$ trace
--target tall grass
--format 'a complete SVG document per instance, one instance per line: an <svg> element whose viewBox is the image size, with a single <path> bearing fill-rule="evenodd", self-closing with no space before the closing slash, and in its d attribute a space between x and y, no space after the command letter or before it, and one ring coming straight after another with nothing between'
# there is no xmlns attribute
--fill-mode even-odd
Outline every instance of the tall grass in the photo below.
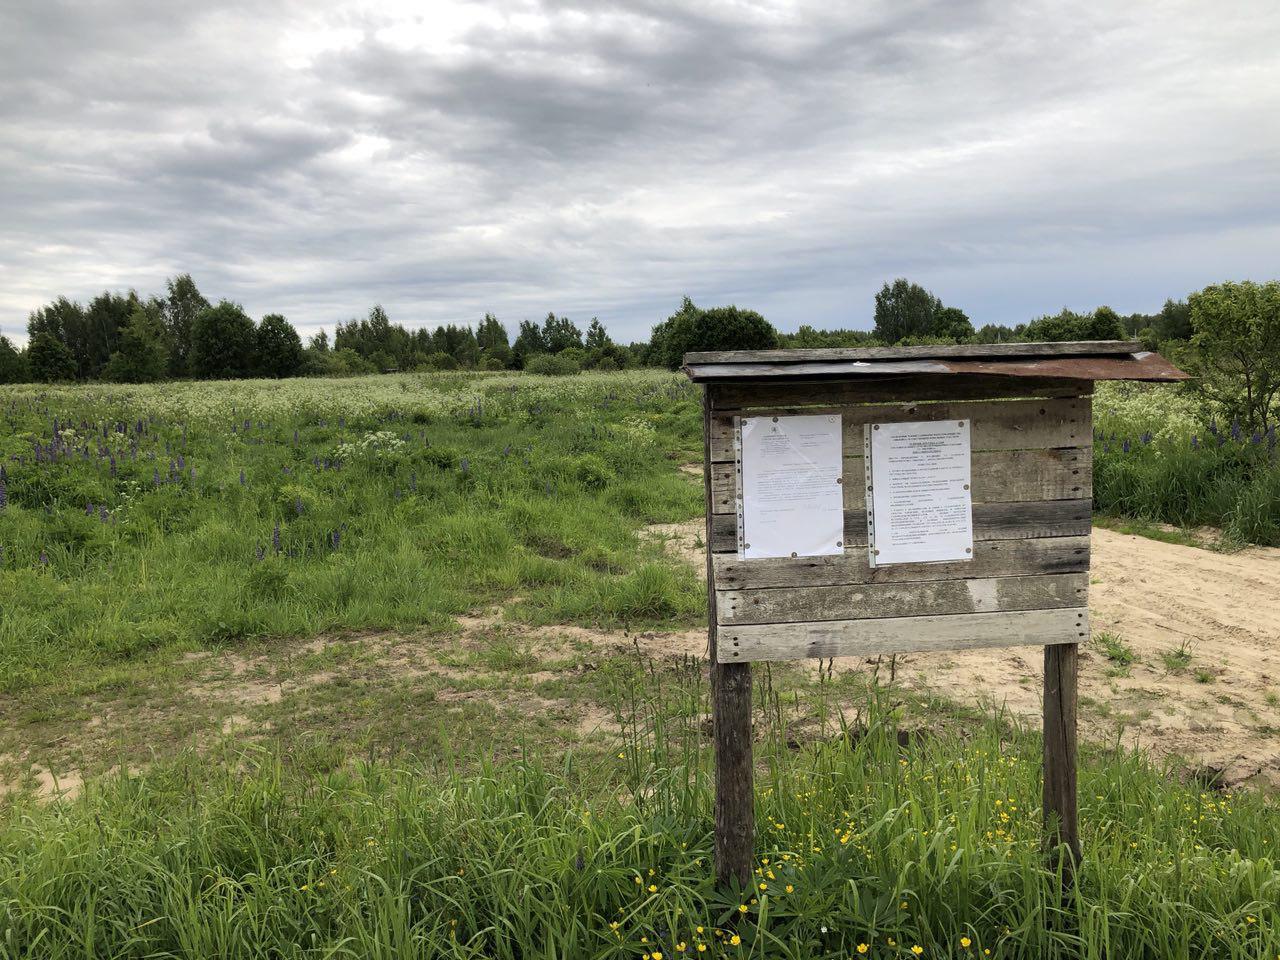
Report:
<svg viewBox="0 0 1280 960"><path fill-rule="evenodd" d="M1039 739L992 719L935 736L900 737L892 713L873 697L856 705L860 721L800 750L788 745L788 707L762 694L759 741L757 872L751 890L719 892L712 885L711 777L704 732L705 682L697 666L655 666L647 688L618 693L623 733L607 761L527 759L467 775L359 764L320 772L264 752L215 766L194 760L103 783L76 803L13 807L0 827L0 957L592 958L709 956L739 958L957 957L1048 958L1260 958L1280 954L1279 809L1261 794L1212 794L1182 783L1136 757L1103 751L1086 754L1080 776L1085 858L1075 891L1066 893L1040 851ZM853 713L854 704L832 701L831 716Z"/></svg>
<svg viewBox="0 0 1280 960"><path fill-rule="evenodd" d="M162 388L9 389L0 393L0 597L0 687L14 688L61 671L125 662L158 650L234 642L255 636L312 634L330 629L438 625L479 604L520 595L529 617L611 623L694 622L705 604L693 573L663 563L659 549L635 535L644 524L697 516L702 494L664 456L692 457L700 428L696 392L668 374L617 374L547 383L545 378L379 378L366 392L328 396L329 383L239 384L224 397L221 384L185 384Z"/></svg>
<svg viewBox="0 0 1280 960"><path fill-rule="evenodd" d="M1275 428L1263 433L1248 433L1237 423L1217 424L1208 412L1199 410L1184 392L1169 386L1126 385L1121 389L1101 390L1095 400L1094 503L1099 512L1188 527L1209 526L1221 528L1228 541L1280 546L1280 459Z"/></svg>

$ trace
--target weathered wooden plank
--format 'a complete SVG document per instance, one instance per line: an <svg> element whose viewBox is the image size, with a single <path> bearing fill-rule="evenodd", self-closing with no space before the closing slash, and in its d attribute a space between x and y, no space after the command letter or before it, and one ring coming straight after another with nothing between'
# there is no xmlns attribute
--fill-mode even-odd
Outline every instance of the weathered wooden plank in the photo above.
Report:
<svg viewBox="0 0 1280 960"><path fill-rule="evenodd" d="M718 655L721 662L746 663L754 661L836 657L1026 645L1044 646L1079 642L1088 636L1087 607L1044 610L832 621L809 623L747 625L721 628Z"/></svg>
<svg viewBox="0 0 1280 960"><path fill-rule="evenodd" d="M751 881L754 834L753 752L751 716L752 702L752 680L750 664L741 662L724 662L718 658L717 601L711 554L707 553L708 627L715 772L714 833L716 878L718 887L744 889ZM706 497L708 543L711 535L709 427L715 400L713 387L704 389L704 488Z"/></svg>
<svg viewBox="0 0 1280 960"><path fill-rule="evenodd" d="M970 439L972 452L1084 446L1092 441L1091 403L1088 399L1073 397L1038 400L1021 400L853 405L843 407L805 408L784 407L771 409L717 411L712 420L711 448L713 462L734 461L734 415L757 417L797 415L841 415L844 450L851 455L862 450L864 424L909 421L969 420L971 424Z"/></svg>
<svg viewBox="0 0 1280 960"><path fill-rule="evenodd" d="M883 403L907 401L966 400L1042 397L1079 397L1092 395L1093 381L1061 378L1017 377L990 375L918 375L868 376L842 380L731 382L717 384L716 410L789 406L827 406L857 403Z"/></svg>
<svg viewBox="0 0 1280 960"><path fill-rule="evenodd" d="M880 360L934 358L962 358L1051 357L1129 354L1145 349L1139 341L1076 341L1072 342L1052 342L900 346L894 347L806 348L748 351L713 351L685 353L684 363L793 362L840 360Z"/></svg>
<svg viewBox="0 0 1280 960"><path fill-rule="evenodd" d="M718 591L717 604L720 628L743 624L770 624L933 615L990 613L1003 611L1053 609L1087 605L1088 576L1082 573L830 586L811 586Z"/></svg>
<svg viewBox="0 0 1280 960"><path fill-rule="evenodd" d="M1077 790L1077 707L1078 643L1045 646L1044 657L1043 736L1044 744L1042 799L1044 826L1043 844L1050 858L1051 870L1060 868L1064 886L1070 886L1082 854L1079 830Z"/></svg>
<svg viewBox="0 0 1280 960"><path fill-rule="evenodd" d="M978 503L973 504L973 529L975 541L1085 536L1090 532L1092 500L1087 499L1019 502ZM710 526L712 532L709 541L713 553L737 552L737 526L735 514L713 514ZM865 510L845 511L845 548L866 547L867 537Z"/></svg>
<svg viewBox="0 0 1280 960"><path fill-rule="evenodd" d="M1092 498L1092 447L1037 450L991 451L972 454L972 502L1014 502ZM715 513L735 512L736 482L734 464L714 464L712 471L712 504ZM843 502L846 510L863 510L866 504L865 474L862 457L851 457L844 460Z"/></svg>
<svg viewBox="0 0 1280 960"><path fill-rule="evenodd" d="M871 568L865 550L854 550L840 556L739 560L734 554L712 554L715 583L719 590L743 590L767 588L833 586L847 584L890 583L1072 573L1088 571L1090 555L1090 537L1081 536L1015 540L975 541L973 560L959 562L894 564Z"/></svg>

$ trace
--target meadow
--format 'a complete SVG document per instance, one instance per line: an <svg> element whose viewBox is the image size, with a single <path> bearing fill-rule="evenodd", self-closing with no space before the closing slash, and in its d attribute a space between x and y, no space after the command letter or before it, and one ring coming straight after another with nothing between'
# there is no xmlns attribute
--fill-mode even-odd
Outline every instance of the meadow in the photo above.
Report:
<svg viewBox="0 0 1280 960"><path fill-rule="evenodd" d="M0 387L0 771L17 786L0 803L0 957L790 957L1280 957L1280 806L1261 791L1227 791L1109 744L1085 746L1080 791L1086 860L1069 895L1040 852L1039 736L1007 716L908 693L874 670L826 674L803 662L757 672L758 870L753 890L719 893L711 885L711 775L705 666L668 642L705 622L705 588L648 530L702 515L701 479L680 468L701 461L699 397L681 377L655 371L554 378L467 373L128 387ZM1095 402L1097 507L1146 522L1221 526L1237 541L1276 542L1275 440L1212 431L1180 391L1104 387ZM17 776L18 763L52 756L93 775L78 798L50 801Z"/></svg>

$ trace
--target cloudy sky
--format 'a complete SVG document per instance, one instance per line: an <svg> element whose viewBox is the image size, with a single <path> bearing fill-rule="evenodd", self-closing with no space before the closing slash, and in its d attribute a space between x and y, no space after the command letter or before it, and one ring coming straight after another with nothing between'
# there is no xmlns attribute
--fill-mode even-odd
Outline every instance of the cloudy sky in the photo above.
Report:
<svg viewBox="0 0 1280 960"><path fill-rule="evenodd" d="M1146 310L1219 279L1274 279L1280 268L1280 4L1258 2L741 2L496 0L486 3L166 0L5 0L0 5L0 332L22 340L27 312L61 293L83 301L104 288L161 292L166 276L190 271L207 297L238 300L254 315L281 310L306 333L365 311L378 300L402 323L473 322L490 309L510 326L553 309L583 322L598 314L619 340L641 338L687 294L700 303L754 306L784 330L803 324L869 327L874 291L897 275L919 281L981 322L1015 323L1066 306Z"/></svg>

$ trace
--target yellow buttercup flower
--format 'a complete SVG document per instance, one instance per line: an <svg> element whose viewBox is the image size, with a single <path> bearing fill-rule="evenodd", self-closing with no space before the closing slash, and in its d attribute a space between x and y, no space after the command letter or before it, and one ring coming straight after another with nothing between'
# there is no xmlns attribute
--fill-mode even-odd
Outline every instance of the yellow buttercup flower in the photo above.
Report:
<svg viewBox="0 0 1280 960"><path fill-rule="evenodd" d="M971 945L972 941L966 936L962 936L959 941L962 948L968 949Z"/></svg>
<svg viewBox="0 0 1280 960"><path fill-rule="evenodd" d="M918 956L923 954L924 950L922 946L918 945L912 945L911 951L914 955Z"/></svg>
<svg viewBox="0 0 1280 960"><path fill-rule="evenodd" d="M735 933L730 939L730 944L736 946L740 945L741 941L741 937Z"/></svg>
<svg viewBox="0 0 1280 960"><path fill-rule="evenodd" d="M865 954L869 951L869 946L866 942L858 944L856 949L859 954Z"/></svg>

